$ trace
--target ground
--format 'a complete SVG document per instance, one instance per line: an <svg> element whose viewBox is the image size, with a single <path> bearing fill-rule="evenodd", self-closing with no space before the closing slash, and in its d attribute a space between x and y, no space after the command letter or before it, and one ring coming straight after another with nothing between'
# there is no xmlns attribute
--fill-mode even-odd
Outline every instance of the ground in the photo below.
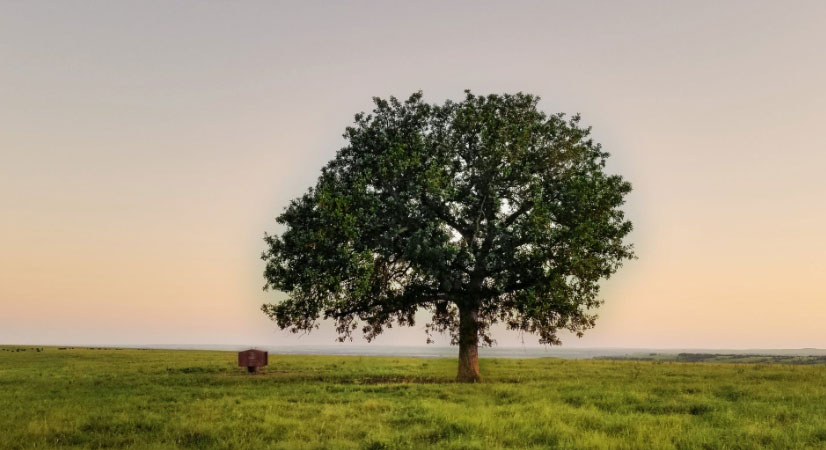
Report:
<svg viewBox="0 0 826 450"><path fill-rule="evenodd" d="M747 364L541 359L482 359L483 384L455 384L456 359L271 355L267 372L252 376L236 366L236 354L228 352L64 348L0 347L0 448L218 448L222 449L301 448L348 448L359 449L426 448L484 449L499 448L826 448L826 365Z"/></svg>

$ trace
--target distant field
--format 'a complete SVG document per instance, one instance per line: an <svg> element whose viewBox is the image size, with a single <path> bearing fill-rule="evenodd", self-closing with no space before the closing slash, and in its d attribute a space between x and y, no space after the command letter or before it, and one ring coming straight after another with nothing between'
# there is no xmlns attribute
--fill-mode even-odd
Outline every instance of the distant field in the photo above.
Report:
<svg viewBox="0 0 826 450"><path fill-rule="evenodd" d="M474 386L452 383L456 367L454 359L272 355L267 373L251 376L235 366L235 353L223 352L152 350L30 349L0 346L0 448L250 448L342 448L365 449L404 448L732 448L826 448L826 365L747 364L541 359L483 359L481 364L485 382Z"/></svg>
<svg viewBox="0 0 826 450"><path fill-rule="evenodd" d="M637 353L619 356L602 356L595 359L621 361L646 361L669 362L705 362L728 363L747 363L780 364L821 365L826 364L826 355L784 355L749 353L728 354L710 353L651 353L643 354Z"/></svg>

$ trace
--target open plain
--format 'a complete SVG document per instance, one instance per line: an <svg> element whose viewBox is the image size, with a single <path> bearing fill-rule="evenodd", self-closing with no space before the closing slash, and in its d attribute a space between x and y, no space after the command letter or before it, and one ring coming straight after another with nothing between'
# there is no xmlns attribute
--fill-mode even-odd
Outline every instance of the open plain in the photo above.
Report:
<svg viewBox="0 0 826 450"><path fill-rule="evenodd" d="M455 384L456 361L451 358L407 358L338 356L270 355L270 364L263 374L249 375L236 366L236 353L229 352L1 346L0 351L0 449L49 448L312 448L374 449L419 448L487 449L492 448L823 448L826 444L826 365L749 364L543 359L482 359L482 384Z"/></svg>

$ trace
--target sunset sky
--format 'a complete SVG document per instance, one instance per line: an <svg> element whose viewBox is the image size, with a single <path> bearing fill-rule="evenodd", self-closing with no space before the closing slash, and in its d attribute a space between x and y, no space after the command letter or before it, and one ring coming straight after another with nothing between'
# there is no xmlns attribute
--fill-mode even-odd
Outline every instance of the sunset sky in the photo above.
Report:
<svg viewBox="0 0 826 450"><path fill-rule="evenodd" d="M544 2L176 2L35 1L0 3L0 344L230 344L261 345L334 344L332 325L300 338L279 330L258 309L279 295L263 291L263 234L280 231L274 219L289 201L313 185L322 167L344 143L341 134L356 112L371 108L371 96L404 96L421 89L429 103L460 98L466 87L479 94L523 91L540 95L545 112L579 113L611 156L609 169L634 183L626 210L635 227L630 239L638 255L605 284L597 327L580 339L563 334L564 346L593 347L792 348L826 346L826 6L824 1ZM418 345L424 343L423 320L413 329L392 330L376 342L385 345ZM521 345L517 335L499 329L495 334L501 346ZM525 336L525 345L536 345L536 337Z"/></svg>

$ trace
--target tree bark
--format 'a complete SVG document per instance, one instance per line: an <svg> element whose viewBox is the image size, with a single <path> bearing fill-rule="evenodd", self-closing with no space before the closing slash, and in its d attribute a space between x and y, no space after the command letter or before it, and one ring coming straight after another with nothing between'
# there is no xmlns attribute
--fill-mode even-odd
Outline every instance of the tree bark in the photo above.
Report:
<svg viewBox="0 0 826 450"><path fill-rule="evenodd" d="M457 381L462 382L477 382L481 380L478 362L478 333L479 329L478 316L478 307L472 306L460 306L459 309L460 322L459 327L459 355Z"/></svg>

